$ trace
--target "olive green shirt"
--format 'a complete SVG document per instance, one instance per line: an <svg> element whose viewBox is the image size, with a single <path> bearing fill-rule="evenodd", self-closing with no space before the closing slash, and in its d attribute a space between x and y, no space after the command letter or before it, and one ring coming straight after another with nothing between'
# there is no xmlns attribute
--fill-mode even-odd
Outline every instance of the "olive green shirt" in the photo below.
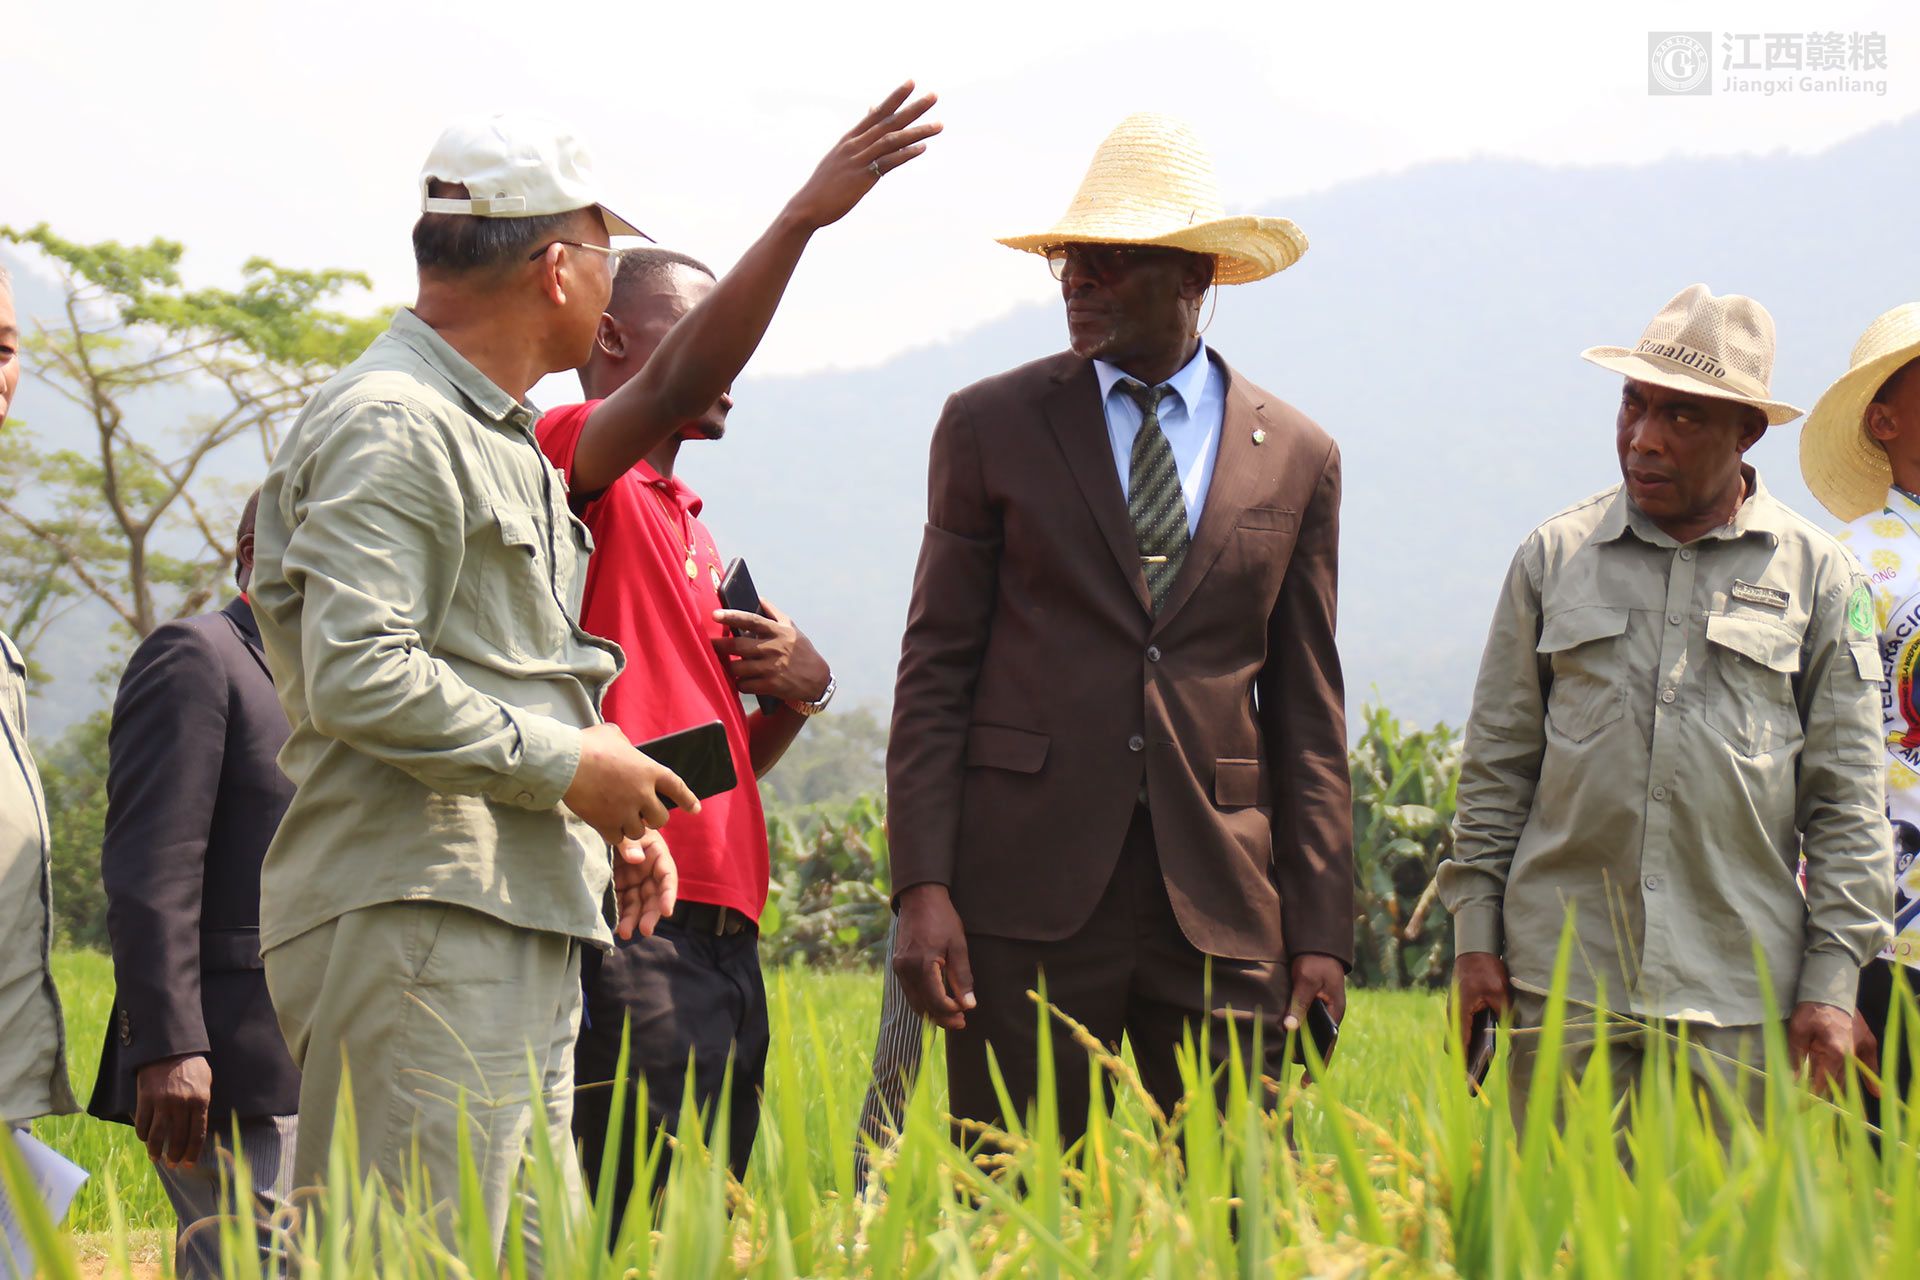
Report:
<svg viewBox="0 0 1920 1280"><path fill-rule="evenodd" d="M25 660L8 637L0 633L0 1123L22 1124L39 1116L78 1111L68 1080L63 1016L51 972L52 920L50 838L46 806L27 738Z"/></svg>
<svg viewBox="0 0 1920 1280"><path fill-rule="evenodd" d="M397 900L430 899L480 911L517 926L611 943L601 909L612 865L605 841L560 804L579 761L581 730L598 722L600 697L621 666L618 647L584 633L577 620L591 538L568 508L565 485L535 444L536 411L497 388L409 310L361 356L314 395L276 454L262 489L250 597L291 732L279 760L297 790L262 866L261 945L268 949L351 910Z"/></svg>
<svg viewBox="0 0 1920 1280"><path fill-rule="evenodd" d="M1749 495L1730 524L1682 547L1661 531L1616 487L1545 522L1519 548L1496 608L1468 720L1452 856L1440 869L1440 894L1455 918L1456 950L1502 954L1516 986L1545 991L1569 907L1576 932L1569 994L1631 1013L1732 1026L1763 1022L1767 1008L1753 953L1760 950L1782 1014L1802 1000L1852 1009L1859 969L1889 937L1893 889L1890 829L1884 816L1879 657L1864 572L1836 540L1773 499L1748 468ZM1805 893L1795 875L1804 854Z"/></svg>

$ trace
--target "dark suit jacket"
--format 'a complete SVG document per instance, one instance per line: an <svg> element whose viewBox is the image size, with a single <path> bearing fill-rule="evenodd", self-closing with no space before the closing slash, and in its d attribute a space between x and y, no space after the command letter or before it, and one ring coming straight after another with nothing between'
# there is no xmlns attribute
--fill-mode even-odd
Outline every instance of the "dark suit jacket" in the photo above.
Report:
<svg viewBox="0 0 1920 1280"><path fill-rule="evenodd" d="M896 891L924 881L947 884L967 931L1034 941L1066 938L1088 920L1113 871L1144 779L1168 894L1186 936L1206 954L1257 961L1321 951L1350 963L1353 941L1351 808L1342 677L1334 640L1340 474L1337 446L1314 422L1228 370L1222 434L1209 494L1184 563L1158 616L1150 604L1091 362L1062 352L972 385L949 398L931 441L929 508L897 681L888 763L892 876Z"/></svg>
<svg viewBox="0 0 1920 1280"><path fill-rule="evenodd" d="M89 1112L99 1118L129 1122L135 1109L137 1068L162 1057L206 1053L213 1076L212 1127L226 1127L231 1118L296 1114L299 1082L268 996L258 943L261 862L294 790L275 762L289 727L274 690L250 607L238 598L221 611L168 623L154 630L136 650L122 679L113 712L102 868L117 990Z"/></svg>

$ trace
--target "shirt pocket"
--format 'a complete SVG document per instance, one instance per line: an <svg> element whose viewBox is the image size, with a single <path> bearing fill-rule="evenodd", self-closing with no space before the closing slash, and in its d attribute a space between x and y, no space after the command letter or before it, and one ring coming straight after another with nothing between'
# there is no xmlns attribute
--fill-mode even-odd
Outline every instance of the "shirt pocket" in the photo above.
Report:
<svg viewBox="0 0 1920 1280"><path fill-rule="evenodd" d="M1628 608L1599 605L1570 607L1545 618L1536 651L1551 660L1552 676L1547 709L1549 726L1562 737L1576 743L1589 739L1625 714L1622 646L1630 615Z"/></svg>
<svg viewBox="0 0 1920 1280"><path fill-rule="evenodd" d="M476 635L503 655L520 660L552 660L560 658L569 631L554 594L540 521L533 509L509 504L492 504L486 509L481 526L470 541L478 563L478 572L465 577Z"/></svg>
<svg viewBox="0 0 1920 1280"><path fill-rule="evenodd" d="M1794 677L1800 670L1802 638L1788 627L1757 617L1711 613L1707 619L1708 677L1705 683L1705 720L1740 753L1751 756L1765 755L1802 739L1803 729L1795 697Z"/></svg>

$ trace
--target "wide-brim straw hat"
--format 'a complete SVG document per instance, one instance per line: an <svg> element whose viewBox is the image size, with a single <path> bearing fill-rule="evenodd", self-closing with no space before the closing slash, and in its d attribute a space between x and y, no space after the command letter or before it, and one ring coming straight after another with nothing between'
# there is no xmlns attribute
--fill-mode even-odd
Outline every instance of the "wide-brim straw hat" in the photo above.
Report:
<svg viewBox="0 0 1920 1280"><path fill-rule="evenodd" d="M1102 243L1172 247L1215 257L1215 284L1242 284L1270 276L1294 264L1307 250L1307 238L1293 222L1281 217L1229 216L1222 205L1212 159L1191 128L1178 119L1152 112L1128 116L1102 142L1066 214L1047 232L999 239L1006 246L1037 253L1063 243Z"/></svg>
<svg viewBox="0 0 1920 1280"><path fill-rule="evenodd" d="M1706 284L1693 284L1673 297L1648 325L1636 347L1598 346L1582 351L1583 358L1596 365L1641 382L1749 405L1763 411L1770 425L1780 425L1801 416L1802 409L1770 398L1770 382L1775 350L1775 328L1770 314L1759 302L1741 295L1714 296Z"/></svg>
<svg viewBox="0 0 1920 1280"><path fill-rule="evenodd" d="M1884 313L1873 322L1853 348L1849 370L1822 394L1803 428L1800 444L1801 469L1809 490L1836 517L1847 522L1881 509L1894 482L1889 460L1882 446L1868 434L1865 421L1867 407L1892 375L1920 356L1920 303L1908 303Z"/></svg>

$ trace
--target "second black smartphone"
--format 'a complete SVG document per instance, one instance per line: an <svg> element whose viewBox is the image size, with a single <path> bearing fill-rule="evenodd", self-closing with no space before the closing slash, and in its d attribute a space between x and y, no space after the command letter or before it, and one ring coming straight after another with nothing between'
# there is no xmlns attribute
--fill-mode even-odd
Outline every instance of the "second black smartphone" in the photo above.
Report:
<svg viewBox="0 0 1920 1280"><path fill-rule="evenodd" d="M637 749L671 770L700 798L704 799L734 789L738 781L724 726L720 720L715 721L636 744ZM663 795L660 800L670 808L676 806Z"/></svg>

